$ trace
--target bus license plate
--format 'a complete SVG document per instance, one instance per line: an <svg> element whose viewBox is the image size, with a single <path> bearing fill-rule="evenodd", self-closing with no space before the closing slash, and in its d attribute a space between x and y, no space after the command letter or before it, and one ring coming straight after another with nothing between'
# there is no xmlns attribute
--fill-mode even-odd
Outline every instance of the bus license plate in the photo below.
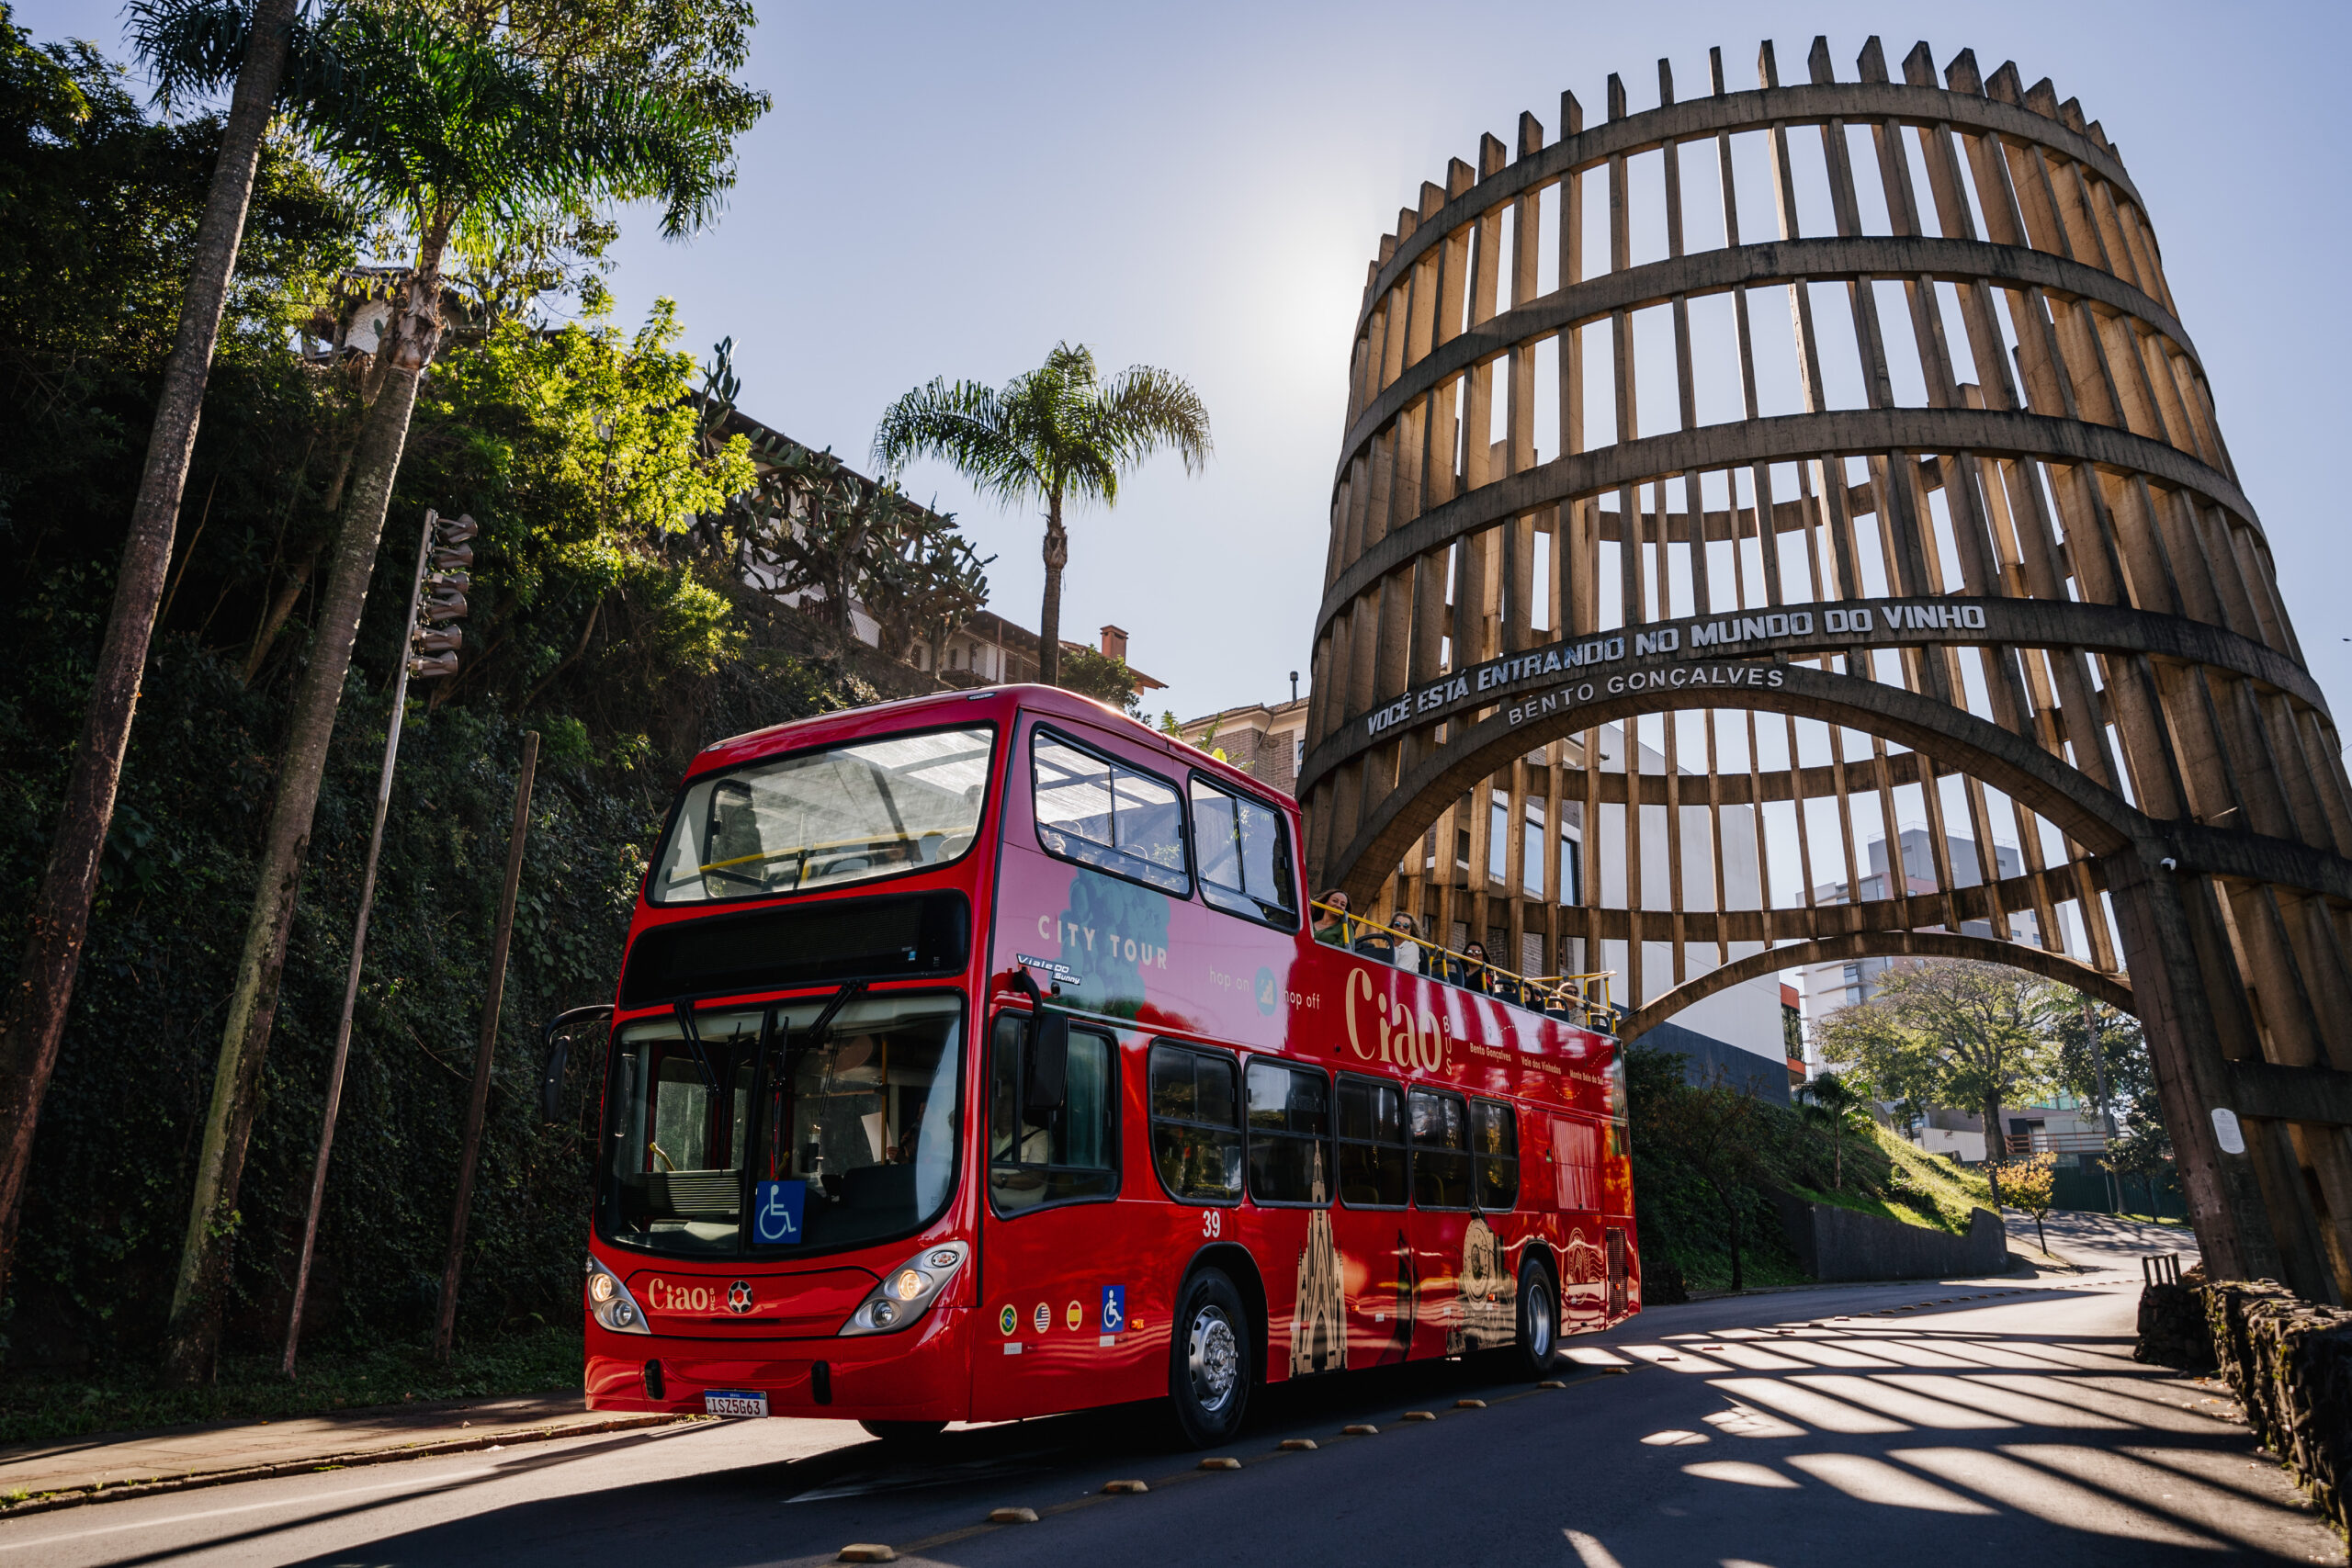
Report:
<svg viewBox="0 0 2352 1568"><path fill-rule="evenodd" d="M706 1414L718 1416L765 1418L769 1414L767 1393L756 1391L706 1391L705 1400Z"/></svg>

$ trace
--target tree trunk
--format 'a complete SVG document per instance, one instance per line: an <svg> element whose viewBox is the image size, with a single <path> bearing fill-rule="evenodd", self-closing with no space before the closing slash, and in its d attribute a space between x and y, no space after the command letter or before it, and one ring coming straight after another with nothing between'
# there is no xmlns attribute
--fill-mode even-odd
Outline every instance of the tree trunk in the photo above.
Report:
<svg viewBox="0 0 2352 1568"><path fill-rule="evenodd" d="M1996 1096L1988 1100L1984 1107L1986 1133L1985 1144L1987 1178L1996 1211L2003 1206L1998 1168L2001 1158L2006 1150L2005 1141L1999 1128L2000 1100Z"/></svg>
<svg viewBox="0 0 2352 1568"><path fill-rule="evenodd" d="M254 902L235 976L200 1150L189 1219L166 1332L165 1374L176 1385L202 1383L211 1379L230 1242L238 1224L237 1197L261 1068L271 1032L287 944L334 726L422 375L438 339L438 243L430 240L401 308L390 373L361 434L349 502L332 556L307 665L297 685Z"/></svg>
<svg viewBox="0 0 2352 1568"><path fill-rule="evenodd" d="M1043 547L1045 579L1039 626L1039 681L1046 685L1058 685L1058 627L1062 572L1068 558L1068 539L1061 522L1062 495L1057 485L1048 492L1047 527Z"/></svg>
<svg viewBox="0 0 2352 1568"><path fill-rule="evenodd" d="M270 109L283 70L296 0L259 0L195 243L174 347L166 364L144 467L94 680L84 736L72 766L50 858L32 909L18 980L0 1021L0 1287L6 1280L36 1126L65 1023L143 671L169 562L209 369L242 238Z"/></svg>

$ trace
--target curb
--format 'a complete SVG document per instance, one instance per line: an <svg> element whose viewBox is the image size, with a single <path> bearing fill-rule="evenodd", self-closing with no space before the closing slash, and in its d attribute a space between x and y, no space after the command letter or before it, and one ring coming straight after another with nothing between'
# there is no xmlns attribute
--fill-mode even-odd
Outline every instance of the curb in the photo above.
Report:
<svg viewBox="0 0 2352 1568"><path fill-rule="evenodd" d="M490 1432L388 1449L376 1449L218 1471L198 1472L137 1482L107 1483L40 1494L0 1506L0 1520L94 1504L298 1474L449 1455L574 1437L610 1434L713 1418L695 1414L648 1413L579 1424Z"/></svg>

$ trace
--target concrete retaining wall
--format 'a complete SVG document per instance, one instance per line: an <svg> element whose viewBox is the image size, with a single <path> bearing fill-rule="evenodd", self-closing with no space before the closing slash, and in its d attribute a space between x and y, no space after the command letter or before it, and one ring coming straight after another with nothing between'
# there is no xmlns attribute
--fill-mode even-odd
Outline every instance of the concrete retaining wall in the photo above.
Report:
<svg viewBox="0 0 2352 1568"><path fill-rule="evenodd" d="M1826 1203L1810 1203L1785 1193L1773 1198L1790 1243L1808 1272L1823 1282L1978 1276L2000 1272L2008 1264L2005 1229L1998 1216L1982 1208L1973 1211L1969 1233L1962 1237Z"/></svg>

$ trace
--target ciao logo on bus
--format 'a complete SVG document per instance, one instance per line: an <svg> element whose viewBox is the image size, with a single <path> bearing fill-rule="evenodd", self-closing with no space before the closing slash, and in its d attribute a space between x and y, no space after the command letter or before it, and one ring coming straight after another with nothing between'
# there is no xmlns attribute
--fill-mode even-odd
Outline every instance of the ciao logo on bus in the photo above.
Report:
<svg viewBox="0 0 2352 1568"><path fill-rule="evenodd" d="M1445 1067L1451 1038L1445 1020L1425 1008L1417 1017L1410 1004L1398 998L1375 995L1370 973L1360 968L1352 971L1347 986L1345 1022L1350 1048L1360 1060L1375 1060L1410 1070L1437 1074Z"/></svg>
<svg viewBox="0 0 2352 1568"><path fill-rule="evenodd" d="M730 1284L716 1283L673 1284L655 1276L645 1285L647 1307L651 1311L686 1313L715 1313L724 1310L740 1314L750 1312L756 1303L749 1282L738 1280Z"/></svg>

